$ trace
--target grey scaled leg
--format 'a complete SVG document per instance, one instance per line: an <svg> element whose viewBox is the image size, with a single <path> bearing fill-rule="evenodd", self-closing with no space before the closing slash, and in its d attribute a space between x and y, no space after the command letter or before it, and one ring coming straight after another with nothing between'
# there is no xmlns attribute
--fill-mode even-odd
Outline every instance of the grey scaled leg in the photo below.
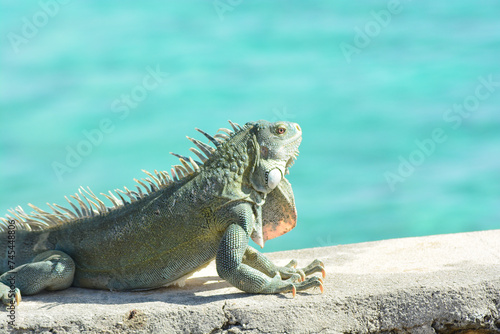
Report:
<svg viewBox="0 0 500 334"><path fill-rule="evenodd" d="M70 287L73 281L75 266L74 262L71 257L63 252L62 251L47 251L38 255L29 263L22 265L0 275L0 298L4 304L9 304L14 300L18 303L21 298L21 294L26 295L30 295L38 293L43 290L61 290ZM11 292L11 282L16 288L14 296Z"/></svg>
<svg viewBox="0 0 500 334"><path fill-rule="evenodd" d="M239 224L232 224L227 229L222 239L216 258L217 270L219 275L237 288L250 293L275 293L292 292L295 296L295 292L308 289L314 287L318 287L322 288L322 282L320 278L313 276L301 282L302 275L293 272L287 280L283 280L278 270L274 269L272 263L260 253L255 253L250 250L245 259L243 259L247 251L249 236L245 230ZM254 256L259 259L252 258Z"/></svg>

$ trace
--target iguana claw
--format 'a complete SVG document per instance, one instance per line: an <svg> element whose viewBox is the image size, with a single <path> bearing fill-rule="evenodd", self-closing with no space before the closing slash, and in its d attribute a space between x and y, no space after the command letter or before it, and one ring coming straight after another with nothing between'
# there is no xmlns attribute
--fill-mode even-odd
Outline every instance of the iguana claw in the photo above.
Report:
<svg viewBox="0 0 500 334"><path fill-rule="evenodd" d="M301 269L297 270L297 274L301 275L300 276L300 280L298 281L300 282L304 281L306 277L305 273L301 270L299 270Z"/></svg>
<svg viewBox="0 0 500 334"><path fill-rule="evenodd" d="M14 296L16 303L16 305L19 305L22 299L21 296L20 290L17 287L15 290L15 298Z"/></svg>
<svg viewBox="0 0 500 334"><path fill-rule="evenodd" d="M19 305L22 299L21 297L21 293L19 288L15 288L14 293L14 295L12 295L12 290L10 290L10 287L0 283L0 303L2 303L5 305L10 305L14 304Z"/></svg>

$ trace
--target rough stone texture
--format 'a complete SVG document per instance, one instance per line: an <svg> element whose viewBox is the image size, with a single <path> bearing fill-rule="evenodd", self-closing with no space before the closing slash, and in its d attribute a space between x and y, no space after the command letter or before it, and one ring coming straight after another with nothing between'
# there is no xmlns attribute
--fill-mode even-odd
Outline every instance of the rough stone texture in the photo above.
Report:
<svg viewBox="0 0 500 334"><path fill-rule="evenodd" d="M241 292L218 278L213 264L196 274L183 288L171 287L143 292L114 292L73 288L64 291L50 292L25 297L16 310L15 328L9 329L7 325L7 312L0 312L0 332L71 333L89 332L106 333L130 333L143 332L166 333L386 333L500 333L500 230L402 239L273 253L268 256L280 265L295 257L302 266L316 258L323 260L326 267L325 294L315 291L300 293L293 299L291 294L275 295L252 295Z"/></svg>

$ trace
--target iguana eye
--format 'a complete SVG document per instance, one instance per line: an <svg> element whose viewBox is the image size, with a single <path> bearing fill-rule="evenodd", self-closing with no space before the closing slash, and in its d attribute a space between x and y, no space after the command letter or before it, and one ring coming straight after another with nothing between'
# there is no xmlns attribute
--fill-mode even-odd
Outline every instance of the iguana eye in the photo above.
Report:
<svg viewBox="0 0 500 334"><path fill-rule="evenodd" d="M286 132L286 128L285 127L281 125L282 126L280 126L276 129L276 133L281 135L285 133Z"/></svg>

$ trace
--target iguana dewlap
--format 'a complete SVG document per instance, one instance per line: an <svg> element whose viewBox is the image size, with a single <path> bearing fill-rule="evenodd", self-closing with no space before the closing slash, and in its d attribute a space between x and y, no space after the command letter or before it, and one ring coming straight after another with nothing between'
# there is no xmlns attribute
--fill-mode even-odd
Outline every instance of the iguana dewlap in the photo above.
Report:
<svg viewBox="0 0 500 334"><path fill-rule="evenodd" d="M45 290L58 290L73 286L98 289L129 290L151 289L178 282L203 267L215 258L218 274L239 289L252 293L270 293L293 292L316 287L323 289L321 277L307 275L318 272L324 273L323 264L317 259L303 269L296 269L294 259L285 267L276 266L249 244L250 237L263 248L265 241L286 233L295 226L297 217L292 189L285 176L296 158L302 137L302 130L297 123L260 121L247 123L242 127L231 122L232 130L222 128L213 137L199 129L216 147L188 137L199 149L190 149L201 161L175 154L182 163L171 168L171 176L166 172L147 173L148 178L137 181L137 190L116 190L116 194L102 194L114 204L109 208L88 189L81 188L70 203L71 209L54 204L50 206L54 213L46 212L30 204L34 211L28 215L19 206L0 222L0 245L3 250L0 266L0 296L4 303L19 302L21 294L30 295Z"/></svg>

